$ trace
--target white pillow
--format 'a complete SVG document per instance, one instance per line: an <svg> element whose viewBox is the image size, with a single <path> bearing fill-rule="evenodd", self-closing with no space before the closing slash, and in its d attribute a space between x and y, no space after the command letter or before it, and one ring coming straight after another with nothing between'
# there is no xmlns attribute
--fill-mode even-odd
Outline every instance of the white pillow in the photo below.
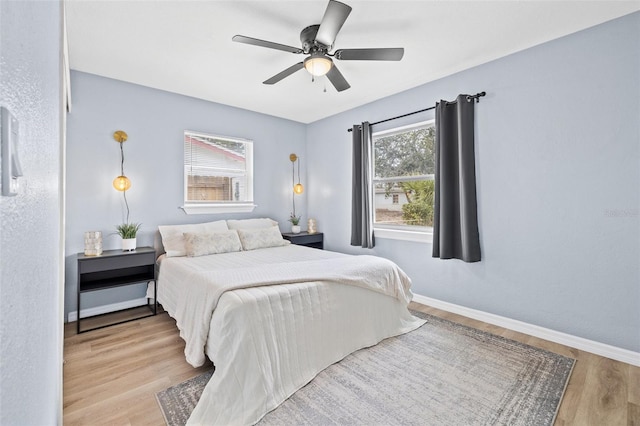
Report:
<svg viewBox="0 0 640 426"><path fill-rule="evenodd" d="M237 231L244 250L251 250L263 248L284 246L290 244L290 241L284 239L281 234L278 226L272 226L268 228L250 229L238 229Z"/></svg>
<svg viewBox="0 0 640 426"><path fill-rule="evenodd" d="M213 222L196 224L174 225L159 226L158 228L162 237L162 241L167 257L173 257L186 256L185 242L183 234L186 233L201 233L223 231L229 230L225 221L221 220Z"/></svg>
<svg viewBox="0 0 640 426"><path fill-rule="evenodd" d="M193 257L214 254L237 252L242 250L242 246L238 234L236 230L200 233L184 233L186 256Z"/></svg>
<svg viewBox="0 0 640 426"><path fill-rule="evenodd" d="M234 220L227 220L228 229L252 229L267 228L277 226L278 222L273 220L269 218L258 218L254 219Z"/></svg>

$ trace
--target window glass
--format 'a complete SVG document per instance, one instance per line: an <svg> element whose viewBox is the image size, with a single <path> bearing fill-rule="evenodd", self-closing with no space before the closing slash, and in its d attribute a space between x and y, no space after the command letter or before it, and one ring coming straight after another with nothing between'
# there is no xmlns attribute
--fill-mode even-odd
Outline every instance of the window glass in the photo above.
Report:
<svg viewBox="0 0 640 426"><path fill-rule="evenodd" d="M431 232L433 220L435 143L435 121L429 121L373 134L374 156L374 200L375 212L374 227L379 228L392 228L422 232Z"/></svg>
<svg viewBox="0 0 640 426"><path fill-rule="evenodd" d="M227 205L237 203L253 203L252 150L252 141L236 138L218 136L186 131L184 135L184 198L185 206L192 205Z"/></svg>

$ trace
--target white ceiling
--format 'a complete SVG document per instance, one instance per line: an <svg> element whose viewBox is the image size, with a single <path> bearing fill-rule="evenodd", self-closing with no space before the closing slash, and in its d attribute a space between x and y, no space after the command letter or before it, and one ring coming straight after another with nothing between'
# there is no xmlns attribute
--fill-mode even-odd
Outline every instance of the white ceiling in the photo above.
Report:
<svg viewBox="0 0 640 426"><path fill-rule="evenodd" d="M232 42L232 36L238 34L298 47L300 31L306 26L320 23L328 1L202 1L158 0L126 1L66 0L70 64L72 69L277 116L304 123L309 123L480 64L624 15L640 9L640 1L531 1L513 0L491 1L379 1L345 0L353 9L335 42L335 48L405 47L405 55L401 62L334 61L352 87L339 94L323 76L312 83L310 75L303 69L272 86L262 85L263 81L303 59L302 55Z"/></svg>

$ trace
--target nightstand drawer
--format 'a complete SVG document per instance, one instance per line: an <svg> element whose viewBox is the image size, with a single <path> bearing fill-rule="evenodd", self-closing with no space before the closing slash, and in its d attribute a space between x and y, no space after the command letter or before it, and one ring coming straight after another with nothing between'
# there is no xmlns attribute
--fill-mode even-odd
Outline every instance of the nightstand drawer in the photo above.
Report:
<svg viewBox="0 0 640 426"><path fill-rule="evenodd" d="M297 234L289 233L283 233L283 238L287 239L292 243L297 245L301 245L314 248L323 249L323 233L318 233L310 234L306 232L302 232Z"/></svg>
<svg viewBox="0 0 640 426"><path fill-rule="evenodd" d="M78 272L82 274L100 271L104 271L118 269L130 268L138 266L153 265L155 264L155 252L143 252L139 253L127 253L126 255L118 256L109 255L105 256L89 256L78 259Z"/></svg>

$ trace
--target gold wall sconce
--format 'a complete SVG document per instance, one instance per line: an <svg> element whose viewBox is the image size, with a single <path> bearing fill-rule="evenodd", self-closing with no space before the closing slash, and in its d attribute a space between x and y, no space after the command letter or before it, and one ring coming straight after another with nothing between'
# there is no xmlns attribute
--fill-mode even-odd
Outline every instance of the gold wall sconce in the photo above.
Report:
<svg viewBox="0 0 640 426"><path fill-rule="evenodd" d="M131 181L124 174L123 166L124 164L123 143L128 139L127 133L121 130L117 130L113 136L114 140L120 144L121 158L121 174L113 180L113 186L116 190L124 192L131 188Z"/></svg>
<svg viewBox="0 0 640 426"><path fill-rule="evenodd" d="M114 188L118 191L122 192L126 208L126 223L130 222L129 221L129 216L130 212L128 203L126 195L126 191L131 188L131 183L130 179L125 176L124 171L124 161L123 144L128 138L127 133L121 130L117 130L113 135L114 140L120 144L121 162L121 174L114 179L112 183Z"/></svg>
<svg viewBox="0 0 640 426"><path fill-rule="evenodd" d="M299 195L304 192L304 188L300 181L300 161L298 156L294 153L292 153L289 158L292 163L292 177L293 189L294 193ZM295 182L295 165L296 161L298 164L297 170L298 178L298 183Z"/></svg>

